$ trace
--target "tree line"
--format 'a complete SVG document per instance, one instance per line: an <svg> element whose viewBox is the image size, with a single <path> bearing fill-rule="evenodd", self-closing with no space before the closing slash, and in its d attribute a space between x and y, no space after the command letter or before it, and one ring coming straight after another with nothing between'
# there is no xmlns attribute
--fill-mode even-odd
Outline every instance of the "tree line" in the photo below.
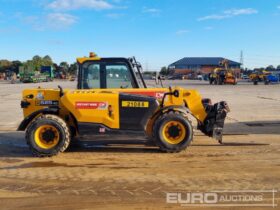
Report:
<svg viewBox="0 0 280 210"><path fill-rule="evenodd" d="M42 57L38 55L36 55L30 60L26 60L28 61L22 62L17 60L13 61L5 60L0 60L0 73L3 73L9 71L15 72L17 75L19 72L19 67L22 66L26 67L31 66L37 71L40 71L41 66L51 66L54 68L54 72L56 73L63 74L68 74L75 75L77 71L77 67L76 63L68 64L68 63L64 61L58 64L53 62L52 58L48 55Z"/></svg>

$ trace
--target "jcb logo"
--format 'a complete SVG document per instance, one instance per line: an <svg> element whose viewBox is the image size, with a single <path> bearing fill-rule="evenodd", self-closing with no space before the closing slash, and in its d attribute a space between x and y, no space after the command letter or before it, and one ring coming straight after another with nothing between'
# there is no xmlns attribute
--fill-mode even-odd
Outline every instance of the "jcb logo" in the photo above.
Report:
<svg viewBox="0 0 280 210"><path fill-rule="evenodd" d="M126 107L139 108L145 108L149 107L149 102L145 101L122 101L122 107Z"/></svg>

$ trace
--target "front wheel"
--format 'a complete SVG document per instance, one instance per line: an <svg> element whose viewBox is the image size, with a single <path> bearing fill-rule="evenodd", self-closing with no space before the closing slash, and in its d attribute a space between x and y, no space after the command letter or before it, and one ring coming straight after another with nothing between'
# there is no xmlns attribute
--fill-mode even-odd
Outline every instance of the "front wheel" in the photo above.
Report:
<svg viewBox="0 0 280 210"><path fill-rule="evenodd" d="M153 132L155 139L155 143L159 146L162 151L172 153L179 152L187 148L191 142L193 138L193 129L191 124L188 119L185 118L182 114L173 112L170 112L163 115L156 120L153 130Z"/></svg>
<svg viewBox="0 0 280 210"><path fill-rule="evenodd" d="M28 127L26 133L26 140L34 156L43 157L48 157L56 155L61 152L64 152L68 147L70 143L71 137L70 131L67 125L64 120L59 117L55 115L42 115L34 120Z"/></svg>

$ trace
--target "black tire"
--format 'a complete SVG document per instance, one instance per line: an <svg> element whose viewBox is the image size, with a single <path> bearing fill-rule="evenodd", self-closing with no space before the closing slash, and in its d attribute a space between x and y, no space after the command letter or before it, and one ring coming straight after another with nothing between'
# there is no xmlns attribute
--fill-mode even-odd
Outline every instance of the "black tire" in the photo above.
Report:
<svg viewBox="0 0 280 210"><path fill-rule="evenodd" d="M271 83L267 80L265 80L264 84L267 85L269 85Z"/></svg>
<svg viewBox="0 0 280 210"><path fill-rule="evenodd" d="M186 149L190 144L193 138L193 129L191 124L188 119L184 117L181 113L175 112L169 112L159 117L155 122L153 129L153 134L156 145L159 146L160 150L166 152L170 153L174 153L179 152ZM171 121L175 121L180 123L184 127L185 131L185 135L183 139L183 140L178 143L172 144L166 141L164 137L164 132L163 130L166 124Z"/></svg>
<svg viewBox="0 0 280 210"><path fill-rule="evenodd" d="M26 131L26 141L33 155L39 157L50 157L56 155L61 152L64 152L68 147L70 143L71 139L71 135L69 127L67 125L64 120L59 117L55 115L42 115L31 122ZM36 143L35 138L35 134L36 130L41 126L51 126L55 128L59 134L58 141L56 145L51 148L46 149L41 147Z"/></svg>
<svg viewBox="0 0 280 210"><path fill-rule="evenodd" d="M217 85L218 83L217 79L215 79L214 84Z"/></svg>

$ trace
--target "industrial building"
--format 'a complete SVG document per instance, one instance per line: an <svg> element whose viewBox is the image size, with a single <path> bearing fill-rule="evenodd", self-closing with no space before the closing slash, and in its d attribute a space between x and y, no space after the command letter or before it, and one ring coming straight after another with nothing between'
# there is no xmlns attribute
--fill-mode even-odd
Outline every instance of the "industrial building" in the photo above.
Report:
<svg viewBox="0 0 280 210"><path fill-rule="evenodd" d="M216 68L221 67L220 64L225 58L221 57L185 57L173 63L168 66L171 75L191 75L191 77L195 77L197 75L205 75L210 73ZM237 62L227 59L229 62L229 68L233 69L237 77L240 77L241 69L241 64Z"/></svg>

